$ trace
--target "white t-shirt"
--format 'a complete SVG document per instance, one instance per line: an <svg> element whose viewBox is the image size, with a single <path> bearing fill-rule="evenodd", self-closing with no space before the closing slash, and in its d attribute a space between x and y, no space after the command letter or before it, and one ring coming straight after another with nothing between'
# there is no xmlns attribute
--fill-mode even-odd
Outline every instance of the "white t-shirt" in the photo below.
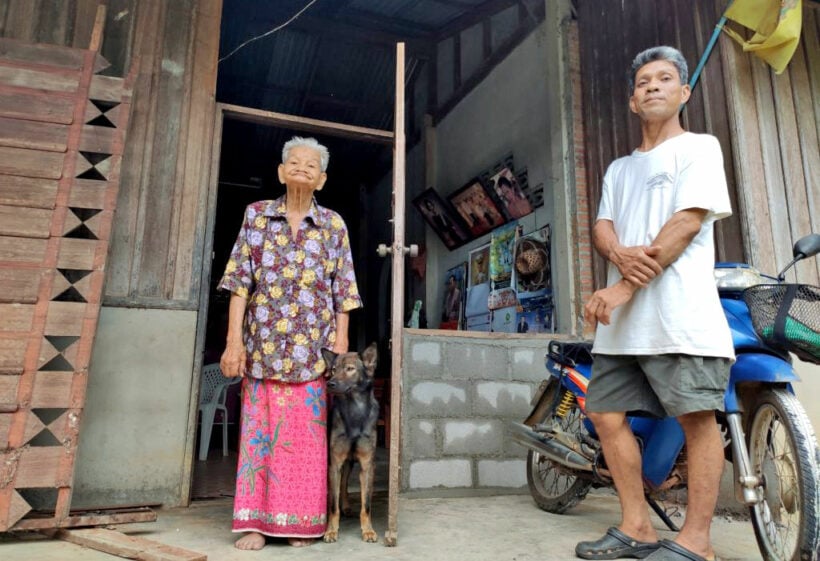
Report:
<svg viewBox="0 0 820 561"><path fill-rule="evenodd" d="M672 214L682 210L696 208L707 210L701 229L682 254L645 288L639 289L630 301L613 312L609 326L598 324L593 352L604 354L652 355L669 353L734 358L733 344L727 321L721 307L713 275L714 263L714 221L732 215L719 143L714 136L687 132L665 141L648 152L637 151L612 163L605 174L598 218L611 220L620 243L626 246L650 246ZM608 267L608 287L622 279L618 269L611 262Z"/></svg>

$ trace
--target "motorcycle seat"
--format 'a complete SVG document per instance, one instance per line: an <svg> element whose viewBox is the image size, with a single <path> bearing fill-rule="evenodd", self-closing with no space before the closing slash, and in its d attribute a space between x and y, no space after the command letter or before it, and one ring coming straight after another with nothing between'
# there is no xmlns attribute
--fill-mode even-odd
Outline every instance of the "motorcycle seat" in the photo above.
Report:
<svg viewBox="0 0 820 561"><path fill-rule="evenodd" d="M591 352L593 343L584 341L575 342L551 340L548 345L548 356L553 360L561 364L571 366L578 364L590 364L594 361Z"/></svg>

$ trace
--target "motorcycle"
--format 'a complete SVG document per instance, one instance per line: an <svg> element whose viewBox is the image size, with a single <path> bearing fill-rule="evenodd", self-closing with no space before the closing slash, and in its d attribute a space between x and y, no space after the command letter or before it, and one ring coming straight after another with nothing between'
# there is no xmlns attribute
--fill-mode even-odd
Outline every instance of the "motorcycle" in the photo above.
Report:
<svg viewBox="0 0 820 561"><path fill-rule="evenodd" d="M811 234L794 244L793 259L776 278L765 276L746 264L718 263L714 271L721 303L731 330L736 354L724 400L725 411L715 414L725 440L724 456L732 463L736 500L748 507L761 555L768 561L817 561L820 547L820 452L811 423L791 387L799 378L793 368L790 352L809 362L820 364L820 288L808 285L783 283L787 271L801 260L820 253L820 234ZM527 448L527 483L537 507L552 513L564 513L584 499L590 489L613 486L594 427L585 414L585 398L593 360L590 342L566 342L550 340L545 360L548 377L541 383L532 400L532 411L523 422L510 424L513 439ZM687 463L683 429L673 416L661 419L629 415L627 419L642 451L642 472L646 499L651 508L672 531L679 529L659 503L669 492L686 487Z"/></svg>

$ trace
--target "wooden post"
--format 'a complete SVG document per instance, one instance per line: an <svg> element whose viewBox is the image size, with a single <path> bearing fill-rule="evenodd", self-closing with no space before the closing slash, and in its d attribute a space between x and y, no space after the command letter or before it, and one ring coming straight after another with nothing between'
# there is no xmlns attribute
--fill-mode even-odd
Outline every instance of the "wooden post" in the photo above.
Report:
<svg viewBox="0 0 820 561"><path fill-rule="evenodd" d="M101 47L107 8L105 4L100 4L97 8L95 20L88 51L99 52Z"/></svg>
<svg viewBox="0 0 820 561"><path fill-rule="evenodd" d="M388 526L385 536L385 545L390 546L397 546L397 519L400 470L399 460L400 438L401 389L402 371L404 299L404 241L405 219L405 160L404 101L404 43L397 43L396 55L393 183L393 220L394 234L392 259L391 354L392 360L391 383L391 428L389 458L389 473Z"/></svg>

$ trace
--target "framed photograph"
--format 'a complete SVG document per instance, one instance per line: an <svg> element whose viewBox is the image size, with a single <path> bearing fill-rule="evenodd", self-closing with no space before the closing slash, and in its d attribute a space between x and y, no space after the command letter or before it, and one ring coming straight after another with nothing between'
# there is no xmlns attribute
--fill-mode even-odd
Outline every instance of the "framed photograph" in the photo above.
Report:
<svg viewBox="0 0 820 561"><path fill-rule="evenodd" d="M510 219L517 219L531 213L533 210L528 200L522 190L514 173L509 167L506 167L498 173L490 178L488 187L493 190L500 204L502 212Z"/></svg>
<svg viewBox="0 0 820 561"><path fill-rule="evenodd" d="M429 188L413 200L413 204L440 238L446 247L451 250L461 246L471 238L456 216L447 204L433 188Z"/></svg>
<svg viewBox="0 0 820 561"><path fill-rule="evenodd" d="M517 222L512 222L492 230L490 244L490 277L497 288L500 283L510 283L513 265L513 258L515 243L517 235Z"/></svg>
<svg viewBox="0 0 820 561"><path fill-rule="evenodd" d="M519 237L515 243L513 259L514 267L514 284L519 300L523 300L551 294L552 287L551 283L550 232L550 225L546 225L540 229L532 233Z"/></svg>
<svg viewBox="0 0 820 561"><path fill-rule="evenodd" d="M538 298L528 301L517 314L516 333L555 333L553 301L551 297L545 298Z"/></svg>
<svg viewBox="0 0 820 561"><path fill-rule="evenodd" d="M479 179L474 179L447 198L463 220L473 237L477 237L489 232L507 221L487 192Z"/></svg>
<svg viewBox="0 0 820 561"><path fill-rule="evenodd" d="M468 287L472 287L480 284L489 283L490 279L489 274L490 244L485 245L473 250L469 254L469 258L468 265L469 269L468 274Z"/></svg>
<svg viewBox="0 0 820 561"><path fill-rule="evenodd" d="M463 262L449 270L445 273L443 304L440 329L463 329L465 293L466 289L467 266L467 262Z"/></svg>

